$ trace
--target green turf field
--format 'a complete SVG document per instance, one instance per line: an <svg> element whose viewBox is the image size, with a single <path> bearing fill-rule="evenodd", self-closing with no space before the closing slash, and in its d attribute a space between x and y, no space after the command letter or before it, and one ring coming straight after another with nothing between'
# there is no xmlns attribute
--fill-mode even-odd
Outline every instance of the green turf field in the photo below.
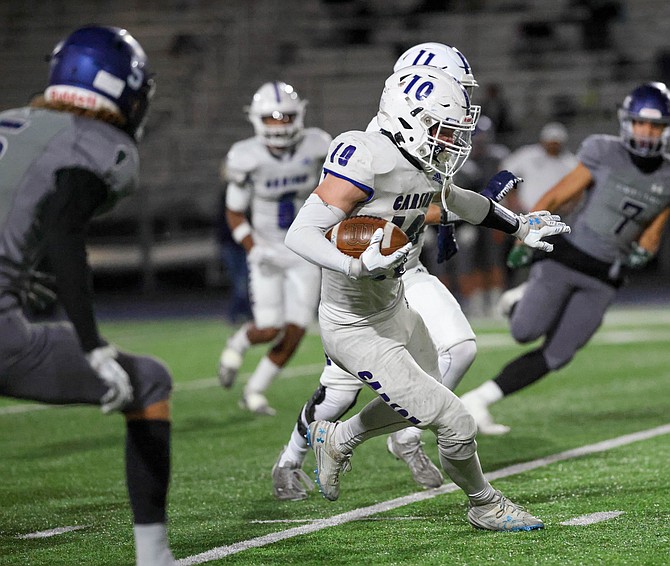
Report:
<svg viewBox="0 0 670 566"><path fill-rule="evenodd" d="M271 495L270 469L289 435L299 409L315 388L323 359L318 336L309 335L283 376L267 394L279 414L275 417L250 416L236 406L244 380L265 349L251 349L238 382L230 392L220 388L214 376L220 349L232 329L214 320L119 322L103 324L104 335L123 349L161 356L173 370L177 387L173 398L173 474L170 495L170 538L173 551L182 564L287 564L318 565L373 564L655 565L670 564L670 491L668 479L670 456L670 309L658 308L646 310L613 310L595 338L565 369L493 407L494 417L513 428L509 436L479 438L480 455L485 471L498 474L493 484L546 522L546 530L528 533L492 533L473 530L467 522L465 497L447 486L427 493L415 485L405 467L386 453L384 438L376 438L357 449L337 502L327 502L315 491L307 501L279 503ZM120 415L104 416L95 408L51 408L0 399L0 564L4 566L45 565L124 565L133 563L132 527L123 474L124 425ZM514 345L503 324L476 325L481 352L458 391L462 393L490 377L522 349ZM427 453L436 460L434 436L425 433ZM34 534L66 527L77 529L47 537ZM625 438L618 444L601 443L648 430L647 436ZM595 516L606 520L561 524L577 518ZM306 469L311 472L313 459L310 453ZM566 452L584 446L584 452Z"/></svg>

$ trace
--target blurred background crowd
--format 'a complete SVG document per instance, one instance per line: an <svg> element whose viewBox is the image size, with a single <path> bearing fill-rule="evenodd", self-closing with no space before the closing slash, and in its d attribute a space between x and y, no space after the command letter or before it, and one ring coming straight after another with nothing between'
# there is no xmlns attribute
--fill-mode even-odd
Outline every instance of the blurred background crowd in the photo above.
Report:
<svg viewBox="0 0 670 566"><path fill-rule="evenodd" d="M334 136L348 129L363 129L377 110L378 93L396 58L410 45L433 40L455 46L467 56L479 84L474 101L483 107L472 157L458 182L476 188L502 166L527 179L527 191L571 168L580 141L590 133L618 133L616 109L627 92L644 80L670 81L670 2L663 0L311 0L131 0L123 2L102 0L0 2L3 89L0 98L2 109L26 104L25 91L43 91L46 72L45 54L74 27L90 23L127 27L146 49L156 75L157 89L140 151L142 158L142 189L92 226L90 254L100 292L131 291L149 296L171 291L215 292L229 298L240 288L240 271L231 270L230 237L221 216L223 187L220 177L220 163L233 142L254 134L242 110L260 84L273 79L287 81L308 101L306 125L320 127ZM508 242L463 225L459 230L460 255L436 268L471 316L489 315L497 296L513 283L503 263ZM632 286L660 294L663 280L670 272L667 237L659 255ZM535 198L520 191L505 205L523 211Z"/></svg>

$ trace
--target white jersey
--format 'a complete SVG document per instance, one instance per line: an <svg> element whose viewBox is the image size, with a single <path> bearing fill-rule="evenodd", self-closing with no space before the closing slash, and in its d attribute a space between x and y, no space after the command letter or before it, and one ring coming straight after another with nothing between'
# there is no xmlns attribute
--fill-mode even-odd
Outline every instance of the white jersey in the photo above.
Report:
<svg viewBox="0 0 670 566"><path fill-rule="evenodd" d="M421 254L425 238L424 227L418 230L413 241L413 246L408 255L405 265L405 271L416 268L424 266L420 261ZM366 132L379 132L380 128L376 116L371 119L371 120L366 128Z"/></svg>
<svg viewBox="0 0 670 566"><path fill-rule="evenodd" d="M423 229L426 213L434 195L441 190L444 177L438 173L428 175L419 167L406 158L390 139L380 132L365 132L351 131L338 136L332 143L324 165L324 175L333 174L352 183L368 194L368 199L357 206L350 216L373 215L392 221L406 233L412 242L416 242ZM321 307L320 312L322 317L345 324L369 324L370 317L383 317L385 313L391 313L397 302L404 299L401 279L387 279L383 281L368 279L352 280L338 272L323 270Z"/></svg>
<svg viewBox="0 0 670 566"><path fill-rule="evenodd" d="M283 243L287 230L301 206L317 185L322 166L332 136L317 128L306 128L302 139L293 149L277 156L271 153L262 138L254 137L235 143L231 148L223 164L222 175L229 183L226 198L226 207L239 213L250 210L254 241L258 243Z"/></svg>

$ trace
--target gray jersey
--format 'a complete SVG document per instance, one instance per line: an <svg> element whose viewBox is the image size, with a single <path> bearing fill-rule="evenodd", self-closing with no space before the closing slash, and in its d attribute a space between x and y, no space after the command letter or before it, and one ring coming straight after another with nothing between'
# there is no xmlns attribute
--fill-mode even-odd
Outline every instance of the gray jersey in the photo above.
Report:
<svg viewBox="0 0 670 566"><path fill-rule="evenodd" d="M70 113L28 108L21 108L0 113L0 289L11 289L11 282L19 272L26 272L35 268L42 258L44 244L38 219L41 205L46 197L55 189L55 175L58 170L66 168L81 168L93 172L108 185L113 195L119 196L134 189L138 181L139 159L134 141L119 129L101 121L76 116Z"/></svg>
<svg viewBox="0 0 670 566"><path fill-rule="evenodd" d="M632 163L630 154L621 143L620 138L609 135L591 135L583 141L577 157L589 170L594 180L592 187L587 191L585 203L572 224L572 231L566 238L577 248L595 258L610 263L627 256L631 249L631 243L635 242L658 214L670 205L670 162L666 161L654 173L644 174Z"/></svg>

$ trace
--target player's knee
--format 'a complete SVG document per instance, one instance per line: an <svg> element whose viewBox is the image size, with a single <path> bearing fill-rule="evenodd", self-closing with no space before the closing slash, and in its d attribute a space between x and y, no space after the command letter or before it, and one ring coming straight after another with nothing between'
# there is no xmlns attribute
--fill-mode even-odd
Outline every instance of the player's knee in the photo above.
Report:
<svg viewBox="0 0 670 566"><path fill-rule="evenodd" d="M510 328L511 334L515 341L522 344L534 341L543 335L543 329L535 328L525 323L525 321L516 321L512 318Z"/></svg>
<svg viewBox="0 0 670 566"><path fill-rule="evenodd" d="M438 444L447 452L452 449L448 447L459 445L466 445L474 441L477 431L476 423L473 417L467 410L459 398L455 398L453 402L449 404L447 409L437 420L437 436Z"/></svg>
<svg viewBox="0 0 670 566"><path fill-rule="evenodd" d="M555 371L563 367L569 363L574 357L574 353L567 353L565 352L558 355L549 352L543 351L543 356L548 369L552 371Z"/></svg>
<svg viewBox="0 0 670 566"><path fill-rule="evenodd" d="M169 399L172 389L172 377L166 365L154 358L148 357L142 357L137 361L136 368L137 371L134 385L134 392L136 399L143 408L157 402Z"/></svg>

